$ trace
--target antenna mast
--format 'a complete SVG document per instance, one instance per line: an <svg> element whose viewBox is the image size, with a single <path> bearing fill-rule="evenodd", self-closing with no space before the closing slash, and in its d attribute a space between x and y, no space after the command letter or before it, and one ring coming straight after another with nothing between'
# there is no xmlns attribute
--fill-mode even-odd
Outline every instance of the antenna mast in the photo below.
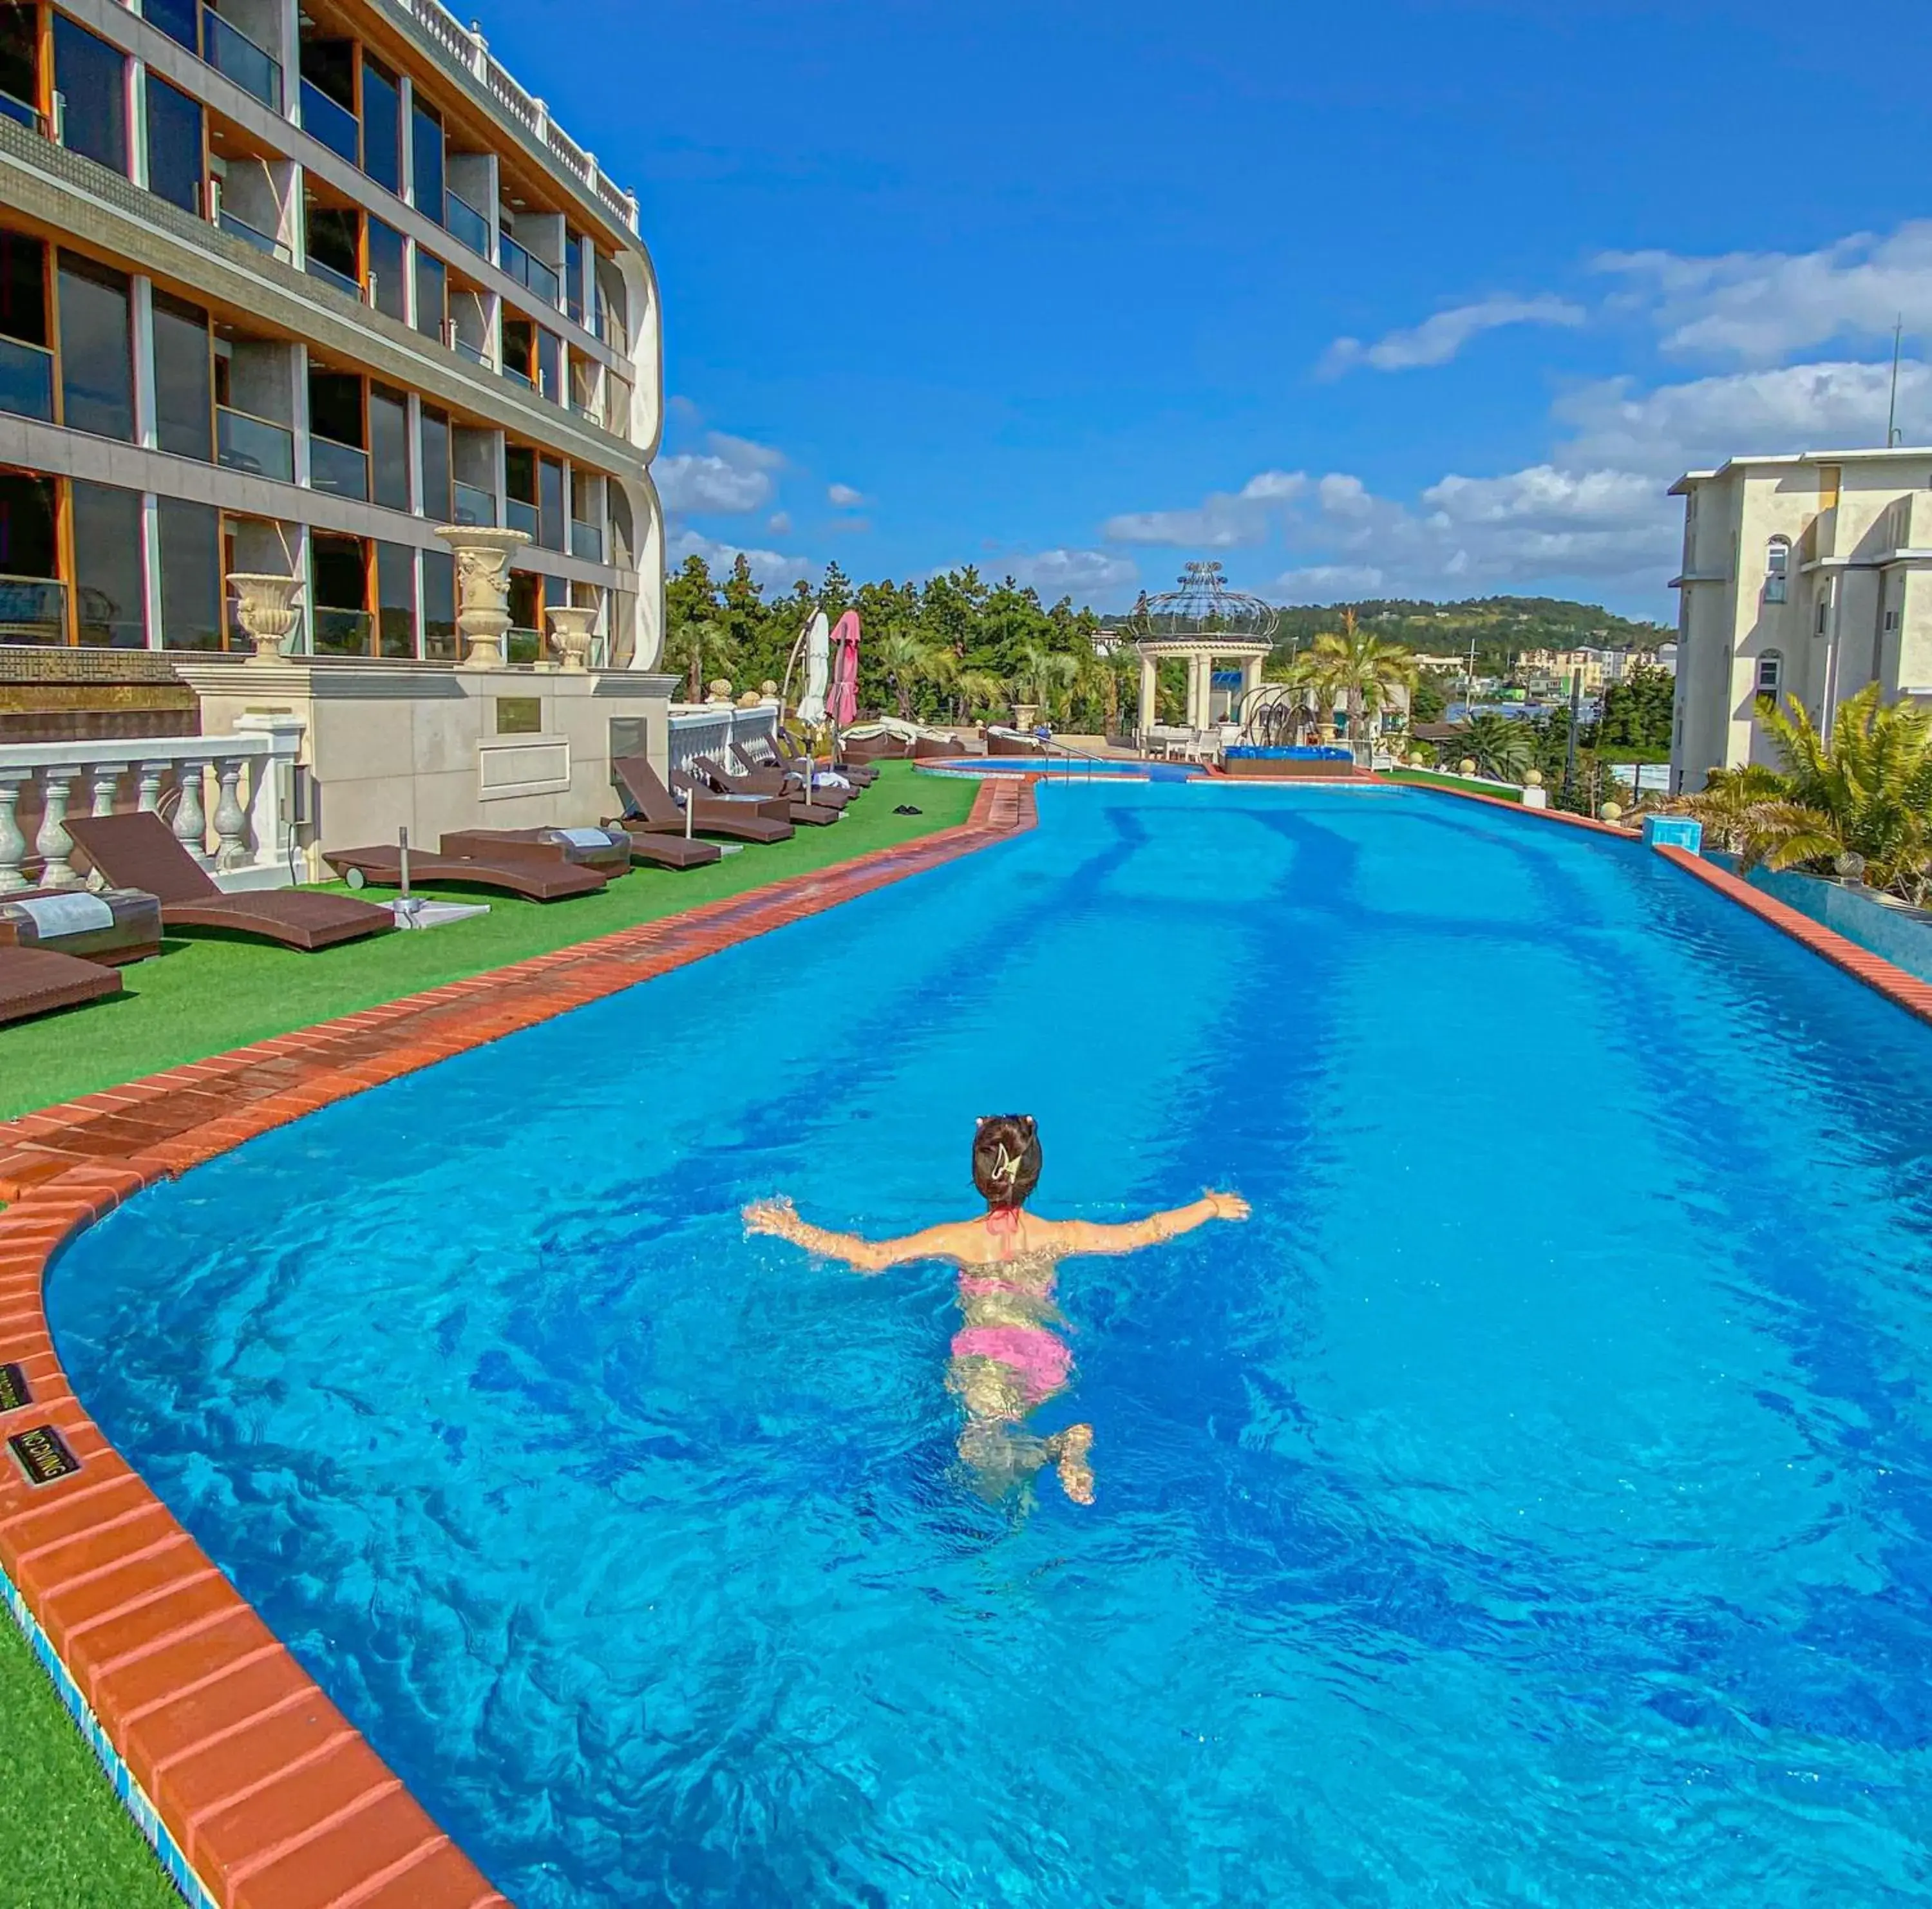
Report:
<svg viewBox="0 0 1932 1909"><path fill-rule="evenodd" d="M1887 448L1895 447L1900 439L1895 422L1902 327L1902 312L1895 320L1894 351L1892 364L1887 432Z"/></svg>

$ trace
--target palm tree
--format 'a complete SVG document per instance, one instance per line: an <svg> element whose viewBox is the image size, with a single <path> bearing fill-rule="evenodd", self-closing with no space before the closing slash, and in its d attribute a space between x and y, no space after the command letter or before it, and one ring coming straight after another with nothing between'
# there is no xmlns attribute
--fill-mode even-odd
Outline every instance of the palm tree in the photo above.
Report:
<svg viewBox="0 0 1932 1909"><path fill-rule="evenodd" d="M1476 763L1478 773L1495 780L1520 782L1534 762L1534 741L1524 722L1492 713L1483 713L1471 718L1462 744L1467 753Z"/></svg>
<svg viewBox="0 0 1932 1909"><path fill-rule="evenodd" d="M1932 887L1932 716L1909 698L1886 704L1880 686L1873 683L1847 700L1838 711L1828 742L1802 705L1789 696L1781 710L1769 697L1759 698L1758 714L1784 764L1784 799L1766 801L1749 812L1742 833L1742 864L1780 870L1808 864L1856 866L1870 884L1922 905Z"/></svg>
<svg viewBox="0 0 1932 1909"><path fill-rule="evenodd" d="M1396 687L1412 687L1418 669L1412 653L1404 646L1388 642L1360 629L1352 609L1342 612L1341 631L1318 635L1292 666L1288 679L1314 691L1320 710L1330 712L1339 701L1347 708L1350 742L1359 749L1364 742L1366 718L1378 712Z"/></svg>
<svg viewBox="0 0 1932 1909"><path fill-rule="evenodd" d="M1714 846L1730 853L1742 854L1760 812L1768 805L1788 800L1790 787L1786 778L1766 766L1748 764L1738 767L1712 770L1708 776L1705 788L1696 794L1680 797L1670 805L1672 812L1689 814L1701 821Z"/></svg>
<svg viewBox="0 0 1932 1909"><path fill-rule="evenodd" d="M1044 713L1050 715L1052 695L1056 687L1070 687L1078 674L1078 663L1072 655L1054 650L1037 641L1029 641L1020 645L1016 653L1014 683L1016 700L1036 703Z"/></svg>
<svg viewBox="0 0 1932 1909"><path fill-rule="evenodd" d="M913 715L912 692L918 684L929 679L934 671L934 652L908 629L889 628L872 650L872 661L893 694L900 719L910 722Z"/></svg>
<svg viewBox="0 0 1932 1909"><path fill-rule="evenodd" d="M976 716L997 706L1006 698L1006 685L1000 677L988 671L961 670L955 677L952 686L960 707L968 716Z"/></svg>
<svg viewBox="0 0 1932 1909"><path fill-rule="evenodd" d="M681 635L688 660L688 700L693 704L704 701L708 669L729 668L733 655L729 627L716 616L695 617L686 624Z"/></svg>

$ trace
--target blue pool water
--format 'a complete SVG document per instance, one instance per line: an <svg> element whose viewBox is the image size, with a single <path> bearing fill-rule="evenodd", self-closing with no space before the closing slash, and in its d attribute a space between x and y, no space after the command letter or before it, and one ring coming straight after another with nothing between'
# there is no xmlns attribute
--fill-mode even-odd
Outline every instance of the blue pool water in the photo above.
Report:
<svg viewBox="0 0 1932 1909"><path fill-rule="evenodd" d="M1039 831L306 1120L128 1205L58 1262L51 1294L59 1347L105 1427L491 1879L523 1905L1547 1905L1552 1909L1748 1909L1924 1903L1931 1887L1932 1032L1643 851L1430 794L1096 785L1043 791ZM940 1268L864 1279L740 1232L740 1203L782 1189L811 1217L887 1233L965 1210L971 1117L1016 1107L1042 1121L1044 1211L1114 1217L1227 1184L1250 1196L1255 1220L1063 1275L1078 1376L1045 1420L1094 1423L1099 1502L985 1504L958 1476L943 1366L954 1314Z"/></svg>

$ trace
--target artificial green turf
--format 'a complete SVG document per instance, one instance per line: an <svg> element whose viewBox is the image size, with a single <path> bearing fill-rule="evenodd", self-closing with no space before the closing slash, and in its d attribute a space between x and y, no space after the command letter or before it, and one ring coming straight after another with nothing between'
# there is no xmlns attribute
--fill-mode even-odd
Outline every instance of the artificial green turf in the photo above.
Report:
<svg viewBox="0 0 1932 1909"><path fill-rule="evenodd" d="M16 1909L182 1909L180 1898L149 1847L121 1807L104 1772L60 1700L56 1689L10 1616L0 1610L0 1905Z"/></svg>
<svg viewBox="0 0 1932 1909"><path fill-rule="evenodd" d="M835 826L800 827L788 842L746 848L706 868L682 872L640 866L600 893L543 905L491 893L488 915L422 932L398 932L308 955L256 942L203 935L168 939L160 958L124 968L122 997L0 1029L0 1118L9 1117L372 1006L908 840L965 820L977 790L975 780L918 774L908 763L885 763L876 782ZM920 816L896 816L894 807L908 802L924 811Z"/></svg>
<svg viewBox="0 0 1932 1909"><path fill-rule="evenodd" d="M1389 779L1421 785L1460 789L1506 800L1521 800L1521 789L1504 790L1485 782L1451 775L1404 768L1388 772Z"/></svg>

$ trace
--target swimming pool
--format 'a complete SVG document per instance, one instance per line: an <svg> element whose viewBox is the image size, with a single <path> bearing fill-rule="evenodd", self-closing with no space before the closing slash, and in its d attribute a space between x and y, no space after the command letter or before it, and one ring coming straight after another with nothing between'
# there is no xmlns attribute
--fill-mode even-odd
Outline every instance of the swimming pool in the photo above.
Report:
<svg viewBox="0 0 1932 1909"><path fill-rule="evenodd" d="M446 1826L520 1904L1518 1904L1714 1909L1923 1901L1931 1817L1927 1380L1932 1360L1932 1031L1640 848L1430 793L1099 785L1042 791L1039 831L322 1112L128 1203L57 1262L49 1297L58 1343L87 1406ZM1044 1209L1111 1217L1232 1184L1256 1214L1129 1260L1074 1262L1061 1281L1080 1373L1060 1415L1094 1423L1099 1503L986 1505L958 1477L943 1371L952 1307L937 1268L860 1279L740 1234L740 1202L782 1188L813 1218L896 1232L962 1209L972 1115L1010 1106L1041 1118Z"/></svg>

